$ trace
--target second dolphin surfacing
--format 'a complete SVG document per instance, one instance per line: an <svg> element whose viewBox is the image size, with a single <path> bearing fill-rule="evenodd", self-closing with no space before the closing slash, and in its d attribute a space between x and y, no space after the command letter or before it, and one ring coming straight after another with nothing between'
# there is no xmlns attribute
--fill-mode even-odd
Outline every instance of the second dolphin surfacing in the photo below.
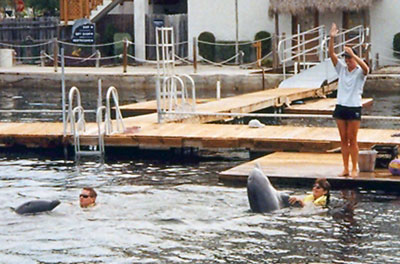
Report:
<svg viewBox="0 0 400 264"><path fill-rule="evenodd" d="M247 191L250 207L253 212L260 213L266 213L283 208L289 206L289 195L283 192L279 192L273 187L268 178L263 172L260 168L256 167L250 172L247 182Z"/></svg>

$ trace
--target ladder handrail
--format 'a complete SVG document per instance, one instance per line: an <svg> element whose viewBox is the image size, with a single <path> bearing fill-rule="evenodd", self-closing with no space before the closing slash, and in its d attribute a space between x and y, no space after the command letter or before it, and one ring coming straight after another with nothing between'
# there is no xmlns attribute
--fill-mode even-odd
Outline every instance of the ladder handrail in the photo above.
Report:
<svg viewBox="0 0 400 264"><path fill-rule="evenodd" d="M185 93L185 86L181 78L176 75L174 75L170 76L164 77L163 82L163 93L162 95L164 100L162 104L163 106L164 104L164 111L172 111L173 109L172 100L175 100L175 105L177 105L177 101L178 95L174 80L174 79L178 80L178 81L181 86L181 91L182 103L186 103L186 98L184 97ZM171 79L170 85L167 84L170 84L166 82ZM168 103L168 110L167 108L166 103Z"/></svg>
<svg viewBox="0 0 400 264"><path fill-rule="evenodd" d="M124 130L125 132L125 127L123 122L123 118L119 107L119 98L117 89L113 86L110 86L107 91L106 98L106 118L105 122L109 123L106 125L107 131L106 129L106 134L110 134L113 133L113 128L111 118L111 105L110 103L111 99L111 95L112 97L114 102L115 108L115 115L117 128L117 132L123 133Z"/></svg>
<svg viewBox="0 0 400 264"><path fill-rule="evenodd" d="M192 111L196 111L196 98L195 83L192 77L187 74L181 74L179 75L186 78L190 81L192 88ZM185 90L187 94L187 89L185 85ZM188 97L188 94L185 95Z"/></svg>
<svg viewBox="0 0 400 264"><path fill-rule="evenodd" d="M103 132L101 129L101 125L103 121L103 111L106 111L106 107L104 106L100 106L97 108L96 115L96 119L98 131L98 139L99 149L102 154L105 154L104 135L107 129L107 122L104 122L104 127L105 125Z"/></svg>
<svg viewBox="0 0 400 264"><path fill-rule="evenodd" d="M81 130L79 125L79 121L84 114L84 110L82 106L77 106L72 110L70 118L71 123L71 132L74 138L74 144L75 154L79 154L80 150L80 136L79 131ZM79 118L77 123L75 116L78 111ZM83 131L87 130L86 129L85 123L83 123ZM78 124L76 128L75 124Z"/></svg>
<svg viewBox="0 0 400 264"><path fill-rule="evenodd" d="M71 119L72 118L73 110L76 108L73 108L74 99L74 95L75 95L77 103L77 107L82 107L81 102L81 97L79 89L75 86L74 86L70 88L69 94L68 111L67 124L70 123L70 132L73 133L72 123L73 123ZM84 116L84 112L79 112L79 115L78 122L83 122L84 125L85 123Z"/></svg>

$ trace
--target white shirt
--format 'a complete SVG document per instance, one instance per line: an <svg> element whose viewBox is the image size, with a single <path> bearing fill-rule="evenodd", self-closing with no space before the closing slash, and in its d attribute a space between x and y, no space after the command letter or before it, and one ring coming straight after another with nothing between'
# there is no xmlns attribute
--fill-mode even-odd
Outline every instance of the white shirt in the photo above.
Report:
<svg viewBox="0 0 400 264"><path fill-rule="evenodd" d="M337 100L337 104L344 106L351 107L362 107L362 97L363 89L367 76L363 72L363 71L359 65L350 73L344 61L338 60L335 68L337 73L339 77L338 86Z"/></svg>

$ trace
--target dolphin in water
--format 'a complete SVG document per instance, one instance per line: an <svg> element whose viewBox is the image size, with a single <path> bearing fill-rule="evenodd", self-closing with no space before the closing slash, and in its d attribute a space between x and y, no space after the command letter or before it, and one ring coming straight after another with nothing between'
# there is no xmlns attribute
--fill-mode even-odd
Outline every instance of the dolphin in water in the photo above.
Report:
<svg viewBox="0 0 400 264"><path fill-rule="evenodd" d="M279 192L273 187L268 178L257 165L250 173L247 182L247 191L249 203L252 211L258 213L265 213L280 209L289 206L289 195L283 192Z"/></svg>
<svg viewBox="0 0 400 264"><path fill-rule="evenodd" d="M47 200L34 200L25 203L16 208L15 211L18 214L31 214L49 211L53 210L56 207L60 204L60 200L45 201Z"/></svg>

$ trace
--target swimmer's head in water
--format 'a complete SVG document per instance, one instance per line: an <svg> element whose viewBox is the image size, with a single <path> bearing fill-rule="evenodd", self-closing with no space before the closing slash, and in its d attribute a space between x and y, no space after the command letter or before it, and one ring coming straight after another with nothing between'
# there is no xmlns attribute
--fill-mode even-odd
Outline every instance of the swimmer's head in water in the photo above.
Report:
<svg viewBox="0 0 400 264"><path fill-rule="evenodd" d="M324 178L319 178L315 181L312 191L313 189L313 193L314 199L316 199L324 195L329 196L330 190L331 187L329 182Z"/></svg>
<svg viewBox="0 0 400 264"><path fill-rule="evenodd" d="M88 207L94 205L97 197L97 194L94 189L89 187L84 187L86 188L83 188L79 196L79 200L81 208L82 207Z"/></svg>

